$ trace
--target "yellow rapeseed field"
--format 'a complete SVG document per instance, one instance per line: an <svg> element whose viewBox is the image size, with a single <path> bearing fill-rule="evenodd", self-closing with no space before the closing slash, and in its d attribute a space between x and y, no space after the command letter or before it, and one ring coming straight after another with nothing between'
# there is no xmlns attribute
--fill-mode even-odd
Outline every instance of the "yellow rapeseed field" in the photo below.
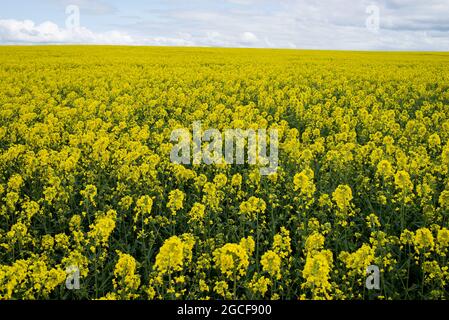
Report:
<svg viewBox="0 0 449 320"><path fill-rule="evenodd" d="M179 48L43 46L39 47L0 47L0 299L434 299L449 298L449 229L449 54L438 53L326 52L279 50ZM176 164L170 160L172 130L191 127L198 120L204 128L277 129L279 134L279 167L275 174L261 176L258 166L247 163L239 165ZM380 289L366 289L367 267L376 266L380 269ZM79 289L66 286L70 268L78 269Z"/></svg>

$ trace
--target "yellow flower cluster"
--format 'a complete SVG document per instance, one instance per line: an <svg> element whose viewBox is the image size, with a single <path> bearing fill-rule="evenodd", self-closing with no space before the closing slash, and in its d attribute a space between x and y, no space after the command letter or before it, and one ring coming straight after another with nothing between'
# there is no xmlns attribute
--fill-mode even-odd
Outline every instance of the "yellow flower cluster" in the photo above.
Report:
<svg viewBox="0 0 449 320"><path fill-rule="evenodd" d="M348 253L344 251L340 253L339 257L345 264L349 271L348 275L350 276L357 275L362 276L366 275L367 269L374 261L375 257L375 248L372 247L364 243L359 249L352 253Z"/></svg>
<svg viewBox="0 0 449 320"><path fill-rule="evenodd" d="M10 266L0 266L0 300L15 299L48 299L51 292L61 285L66 280L66 273L59 265L54 268L48 269L45 259L36 256L26 260L21 259L14 262L14 264Z"/></svg>
<svg viewBox="0 0 449 320"><path fill-rule="evenodd" d="M255 243L252 237L244 238L238 243L227 243L222 247L217 249L213 252L214 262L216 267L227 279L232 280L237 280L246 275L248 267L249 267L250 259L254 250Z"/></svg>
<svg viewBox="0 0 449 320"><path fill-rule="evenodd" d="M255 219L258 214L262 214L265 212L266 208L266 204L264 200L256 197L251 197L246 201L242 202L240 205L240 210L241 214L247 216L251 219Z"/></svg>
<svg viewBox="0 0 449 320"><path fill-rule="evenodd" d="M263 268L263 271L267 272L270 276L279 280L281 279L281 259L277 253L271 250L268 250L261 258L261 264Z"/></svg>
<svg viewBox="0 0 449 320"><path fill-rule="evenodd" d="M307 169L303 171L302 172L295 175L293 180L294 186L294 190L297 191L299 190L301 195L303 195L309 198L312 198L316 190L316 188L313 181L314 176L314 172L310 169Z"/></svg>
<svg viewBox="0 0 449 320"><path fill-rule="evenodd" d="M185 196L183 192L179 190L174 190L170 192L169 196L169 200L167 204L167 208L171 210L173 215L177 215L176 214L177 211L183 208L183 204Z"/></svg>
<svg viewBox="0 0 449 320"><path fill-rule="evenodd" d="M350 187L346 185L341 185L337 187L337 189L332 193L332 197L334 201L338 208L339 209L343 211L347 210L350 206L351 201L353 198L352 191Z"/></svg>
<svg viewBox="0 0 449 320"><path fill-rule="evenodd" d="M189 213L190 220L188 221L191 222L200 222L202 225L203 220L205 216L205 207L203 204L199 203L195 203Z"/></svg>
<svg viewBox="0 0 449 320"><path fill-rule="evenodd" d="M94 224L90 225L91 230L88 233L88 237L92 239L96 245L101 245L106 246L108 242L110 236L114 229L115 229L117 212L113 210L109 210L105 215L101 214L96 218Z"/></svg>
<svg viewBox="0 0 449 320"><path fill-rule="evenodd" d="M145 224L147 224L149 220L148 221L148 217L151 213L153 205L153 199L146 195L141 197L137 200L136 205L135 211L136 211L134 218L134 221L136 224L139 219L139 217L144 220Z"/></svg>
<svg viewBox="0 0 449 320"><path fill-rule="evenodd" d="M136 274L137 268L137 264L135 259L131 256L122 252L118 252L119 259L115 266L113 284L114 288L117 292L118 296L122 299L129 299L139 297L134 293L138 290L140 283L140 276Z"/></svg>
<svg viewBox="0 0 449 320"><path fill-rule="evenodd" d="M324 250L320 251L315 251L307 255L306 261L302 273L302 275L305 281L302 285L303 288L309 288L312 292L312 299L329 299L330 297L329 292L332 288L330 281L330 273L332 269L333 265L333 256L331 250Z"/></svg>
<svg viewBox="0 0 449 320"><path fill-rule="evenodd" d="M329 299L330 295L329 294L332 288L330 281L330 276L333 266L333 253L329 250L324 250L325 239L324 236L317 232L314 232L306 238L304 252L306 256L306 259L304 267L302 271L302 277L306 280L301 286L302 288L310 290L312 299ZM305 293L300 296L303 299L307 298L307 294Z"/></svg>
<svg viewBox="0 0 449 320"><path fill-rule="evenodd" d="M192 249L195 243L195 240L193 236L189 234L185 234L180 237L176 236L173 236L165 241L161 247L158 254L156 255L156 259L154 267L161 275L168 274L178 271L182 271L183 267L191 261L192 257Z"/></svg>

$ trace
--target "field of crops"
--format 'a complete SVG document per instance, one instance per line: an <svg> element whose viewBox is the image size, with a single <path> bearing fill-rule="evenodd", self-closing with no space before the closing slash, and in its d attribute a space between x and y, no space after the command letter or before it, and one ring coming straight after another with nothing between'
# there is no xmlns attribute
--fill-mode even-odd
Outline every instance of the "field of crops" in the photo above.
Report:
<svg viewBox="0 0 449 320"><path fill-rule="evenodd" d="M449 178L449 53L379 53L233 49L45 46L39 47L0 47L0 299L434 299L449 298ZM172 130L191 127L196 120L205 128L277 129L279 133L279 168L275 174L262 176L256 164L180 165L170 160ZM380 289L366 289L367 267L380 267ZM67 287L67 269L79 269L79 289Z"/></svg>

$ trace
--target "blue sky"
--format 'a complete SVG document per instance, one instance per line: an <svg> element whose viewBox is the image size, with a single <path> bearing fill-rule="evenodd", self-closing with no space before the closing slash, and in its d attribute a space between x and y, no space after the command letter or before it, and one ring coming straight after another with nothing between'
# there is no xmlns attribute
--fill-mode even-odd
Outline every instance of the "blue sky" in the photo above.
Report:
<svg viewBox="0 0 449 320"><path fill-rule="evenodd" d="M108 0L0 0L0 44L76 43L99 44L160 45L195 46L290 48L317 49L381 50L406 50L449 51L449 0L443 0L299 0L170 0L128 1ZM72 23L78 19L71 19L77 11L66 12L66 8L71 5L79 9L79 25Z"/></svg>

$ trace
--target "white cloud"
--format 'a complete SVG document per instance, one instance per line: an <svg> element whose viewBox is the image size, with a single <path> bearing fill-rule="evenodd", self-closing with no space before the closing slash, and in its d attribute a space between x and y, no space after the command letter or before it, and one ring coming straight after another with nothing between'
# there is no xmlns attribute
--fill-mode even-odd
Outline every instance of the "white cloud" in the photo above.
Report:
<svg viewBox="0 0 449 320"><path fill-rule="evenodd" d="M259 40L255 34L251 32L243 32L240 37L241 41L245 44L256 44Z"/></svg>
<svg viewBox="0 0 449 320"><path fill-rule="evenodd" d="M195 44L190 39L167 37L158 37L148 38L132 36L124 32L116 31L110 31L101 33L97 33L83 27L71 29L61 28L56 24L49 21L37 24L30 20L20 21L11 19L9 20L0 20L0 43L13 44L31 43L36 44L94 44L127 45L147 45L170 46L191 46Z"/></svg>
<svg viewBox="0 0 449 320"><path fill-rule="evenodd" d="M75 43L98 44L133 44L136 40L127 34L119 31L110 31L102 33L95 33L88 29L83 27L71 29L61 28L53 22L47 21L40 24L36 24L30 20L19 21L11 19L9 20L0 20L0 41L4 43Z"/></svg>
<svg viewBox="0 0 449 320"><path fill-rule="evenodd" d="M89 29L84 27L74 28L62 28L50 21L48 21L38 24L30 20L19 20L9 19L7 20L0 20L0 43L9 44L99 44L122 45L146 45L169 46L217 46L230 47L235 46L240 47L256 45L260 42L258 38L253 32L245 32L233 35L227 35L214 31L208 31L204 34L200 36L193 36L189 33L177 33L175 37L158 36L150 37L131 35L125 32L114 30L106 32L94 32Z"/></svg>

